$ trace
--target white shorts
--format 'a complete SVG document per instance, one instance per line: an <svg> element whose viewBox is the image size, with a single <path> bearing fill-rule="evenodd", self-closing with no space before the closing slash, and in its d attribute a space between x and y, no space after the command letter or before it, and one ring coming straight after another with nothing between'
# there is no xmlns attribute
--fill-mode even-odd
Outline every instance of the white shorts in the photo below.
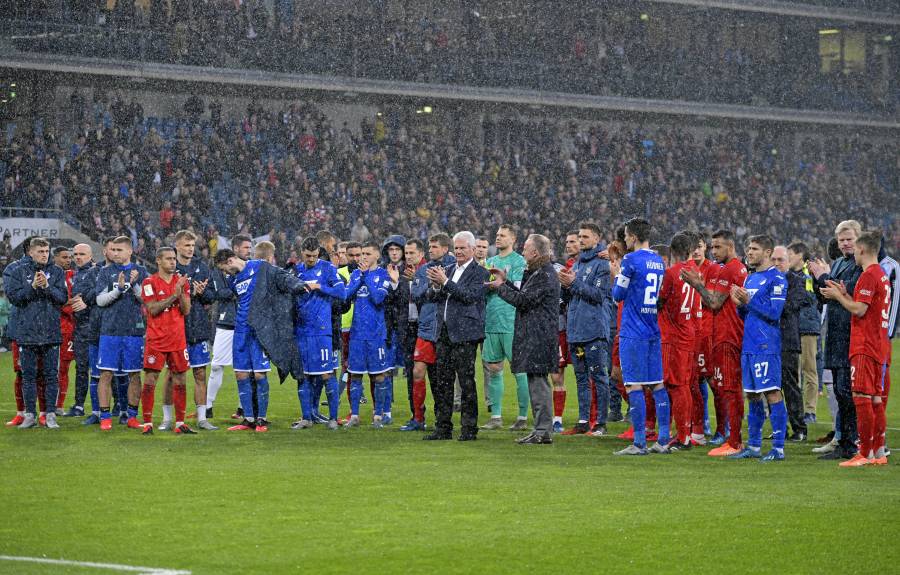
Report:
<svg viewBox="0 0 900 575"><path fill-rule="evenodd" d="M233 362L232 350L234 335L234 330L228 329L217 328L215 334L213 348L212 365L223 366L232 366Z"/></svg>

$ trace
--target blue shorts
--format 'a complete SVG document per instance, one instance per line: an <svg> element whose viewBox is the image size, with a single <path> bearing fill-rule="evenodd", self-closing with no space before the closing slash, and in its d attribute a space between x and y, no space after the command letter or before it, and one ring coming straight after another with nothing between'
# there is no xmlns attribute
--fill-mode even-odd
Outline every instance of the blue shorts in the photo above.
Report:
<svg viewBox="0 0 900 575"><path fill-rule="evenodd" d="M232 365L234 371L247 372L268 372L271 368L270 361L256 336L254 331L250 330L245 331L235 329L234 334L232 348L233 361Z"/></svg>
<svg viewBox="0 0 900 575"><path fill-rule="evenodd" d="M660 339L646 340L619 336L619 355L624 385L655 385L663 383L663 376L661 343Z"/></svg>
<svg viewBox="0 0 900 575"><path fill-rule="evenodd" d="M298 335L296 340L303 366L303 373L310 375L317 375L328 374L339 368L339 363L332 346L332 337L327 335L323 336L308 336Z"/></svg>
<svg viewBox="0 0 900 575"><path fill-rule="evenodd" d="M781 389L781 358L780 354L761 353L757 354L745 353L741 355L742 377L743 390L747 393L759 393Z"/></svg>
<svg viewBox="0 0 900 575"><path fill-rule="evenodd" d="M210 346L208 341L204 341L192 344L189 344L187 349L188 353L188 360L191 368L209 365L211 362Z"/></svg>
<svg viewBox="0 0 900 575"><path fill-rule="evenodd" d="M140 372L143 368L144 344L144 338L140 336L117 336L101 335L99 340L97 362L98 369L102 371L111 371L119 373L129 373Z"/></svg>
<svg viewBox="0 0 900 575"><path fill-rule="evenodd" d="M375 375L385 373L391 369L388 359L388 354L383 340L351 340L349 346L348 371L352 374L367 374Z"/></svg>
<svg viewBox="0 0 900 575"><path fill-rule="evenodd" d="M89 344L88 348L89 352L90 378L100 378L100 373L99 369L97 365L98 353L98 344Z"/></svg>

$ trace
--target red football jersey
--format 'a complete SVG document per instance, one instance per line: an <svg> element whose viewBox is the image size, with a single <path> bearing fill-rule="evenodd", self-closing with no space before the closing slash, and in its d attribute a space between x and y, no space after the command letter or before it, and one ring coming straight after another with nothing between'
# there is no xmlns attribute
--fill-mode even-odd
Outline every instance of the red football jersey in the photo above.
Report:
<svg viewBox="0 0 900 575"><path fill-rule="evenodd" d="M663 279L662 286L659 296L663 301L658 317L662 343L673 344L692 351L696 332L696 317L699 298L692 287L680 278L681 271L685 269L697 271L697 265L691 260L675 263L666 269Z"/></svg>
<svg viewBox="0 0 900 575"><path fill-rule="evenodd" d="M695 326L696 330L696 336L700 338L710 337L713 333L713 321L714 315L711 310L704 311L701 297L697 297L698 303L696 316L697 322ZM705 287L708 291L715 291L715 282L717 278L717 265L712 261L708 259L704 259L702 263L697 268L699 271Z"/></svg>
<svg viewBox="0 0 900 575"><path fill-rule="evenodd" d="M178 299L162 312L155 316L147 313L146 343L148 349L157 352L180 351L186 349L185 323ZM144 302L165 300L175 293L175 287L179 276L174 274L169 282L164 281L158 274L154 274L144 280L141 293ZM184 285L184 292L189 294L189 282Z"/></svg>
<svg viewBox="0 0 900 575"><path fill-rule="evenodd" d="M731 286L735 285L741 287L743 286L747 276L747 270L740 260L733 258L719 267L714 286L715 291L724 293L727 297L723 305L714 316L714 347L725 342L739 348L742 346L743 332L743 321L738 314L735 306L730 297Z"/></svg>
<svg viewBox="0 0 900 575"><path fill-rule="evenodd" d="M874 358L883 364L887 362L885 341L887 341L887 334L891 296L891 290L889 282L882 269L878 264L871 264L860 276L856 284L853 296L854 301L868 304L868 309L862 317L853 316L851 320L851 326L849 356L864 355Z"/></svg>
<svg viewBox="0 0 900 575"><path fill-rule="evenodd" d="M60 321L61 323L61 334L72 335L75 329L75 324L74 313L70 305L64 305L61 309ZM67 296L71 299L74 273L74 270L65 270L65 283L67 290Z"/></svg>

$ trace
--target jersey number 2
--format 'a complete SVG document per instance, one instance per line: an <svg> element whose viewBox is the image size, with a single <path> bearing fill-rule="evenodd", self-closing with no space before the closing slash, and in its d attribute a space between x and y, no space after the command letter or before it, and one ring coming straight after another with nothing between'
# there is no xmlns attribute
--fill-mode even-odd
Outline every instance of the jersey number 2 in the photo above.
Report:
<svg viewBox="0 0 900 575"><path fill-rule="evenodd" d="M658 297L659 279L659 275L647 275L646 278L648 284L645 288L644 293L644 304L649 306L656 305Z"/></svg>

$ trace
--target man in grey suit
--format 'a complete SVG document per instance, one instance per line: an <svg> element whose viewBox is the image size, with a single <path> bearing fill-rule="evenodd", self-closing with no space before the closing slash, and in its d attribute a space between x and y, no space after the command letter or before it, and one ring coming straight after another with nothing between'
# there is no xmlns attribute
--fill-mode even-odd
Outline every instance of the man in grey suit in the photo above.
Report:
<svg viewBox="0 0 900 575"><path fill-rule="evenodd" d="M512 354L511 369L514 373L526 373L534 420L534 429L532 433L518 440L518 444L551 444L552 406L551 388L547 375L558 370L558 305L560 294L560 283L553 265L550 240L543 235L531 234L525 242L522 252L528 266L520 289L507 280L504 271L497 269L491 269L494 279L487 284L488 288L496 291L501 298L516 308L515 325Z"/></svg>

